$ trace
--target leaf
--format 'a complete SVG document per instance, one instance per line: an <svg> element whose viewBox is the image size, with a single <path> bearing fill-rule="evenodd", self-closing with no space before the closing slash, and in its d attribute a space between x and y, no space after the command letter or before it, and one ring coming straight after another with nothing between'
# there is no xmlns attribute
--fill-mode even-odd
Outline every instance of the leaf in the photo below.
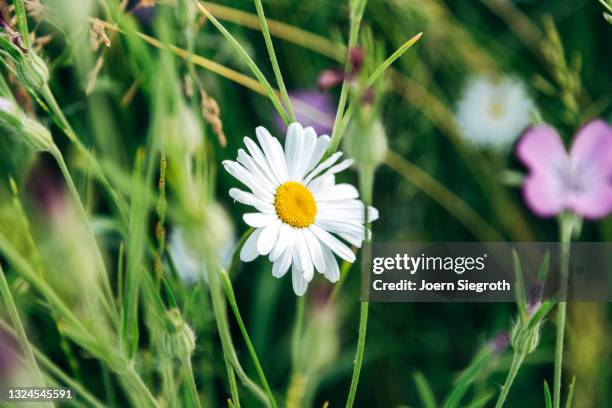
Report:
<svg viewBox="0 0 612 408"><path fill-rule="evenodd" d="M549 388L548 384L545 379L544 382L544 391L546 408L552 408L552 399Z"/></svg>
<svg viewBox="0 0 612 408"><path fill-rule="evenodd" d="M462 372L457 381L455 386L449 394L444 404L444 408L455 408L459 406L468 389L476 377L489 361L491 355L490 348L487 347L476 355L468 367Z"/></svg>
<svg viewBox="0 0 612 408"><path fill-rule="evenodd" d="M549 251L547 251L544 258L539 270L538 277L538 281L543 284L544 286L546 281L549 269L550 259L550 255Z"/></svg>
<svg viewBox="0 0 612 408"><path fill-rule="evenodd" d="M481 408L485 406L491 399L495 394L494 392L490 392L482 396L476 397L473 401L466 405L466 408Z"/></svg>
<svg viewBox="0 0 612 408"><path fill-rule="evenodd" d="M424 375L420 372L416 372L414 375L414 379L421 402L424 408L436 408L437 404L436 403L434 394L427 380Z"/></svg>
<svg viewBox="0 0 612 408"><path fill-rule="evenodd" d="M521 322L524 322L526 317L526 297L521 264L517 252L513 249L512 253L513 257L513 261L515 274L515 289L517 306L519 310L519 315L521 319Z"/></svg>
<svg viewBox="0 0 612 408"><path fill-rule="evenodd" d="M567 398L565 408L571 408L573 400L573 397L575 386L576 377L574 376L573 376L571 384L570 384Z"/></svg>

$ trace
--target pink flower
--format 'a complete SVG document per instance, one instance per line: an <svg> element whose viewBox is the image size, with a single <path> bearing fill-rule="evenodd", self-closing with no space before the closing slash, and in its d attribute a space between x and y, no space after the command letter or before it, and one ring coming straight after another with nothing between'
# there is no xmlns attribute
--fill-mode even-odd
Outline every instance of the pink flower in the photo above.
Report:
<svg viewBox="0 0 612 408"><path fill-rule="evenodd" d="M517 155L530 171L523 184L523 194L527 204L533 212L542 217L554 216L565 210L570 210L577 215L591 219L602 218L612 212L612 127L600 119L587 123L578 131L568 154L558 133L548 125L536 125L525 132L517 146Z"/></svg>

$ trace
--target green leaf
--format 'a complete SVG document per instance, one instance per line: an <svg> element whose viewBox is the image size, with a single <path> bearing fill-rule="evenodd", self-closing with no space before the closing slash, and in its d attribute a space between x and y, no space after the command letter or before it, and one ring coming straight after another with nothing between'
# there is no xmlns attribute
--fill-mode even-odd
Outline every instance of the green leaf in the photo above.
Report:
<svg viewBox="0 0 612 408"><path fill-rule="evenodd" d="M552 399L549 388L548 384L545 379L544 382L544 386L545 404L546 408L552 408Z"/></svg>
<svg viewBox="0 0 612 408"><path fill-rule="evenodd" d="M481 408L485 406L491 399L495 394L495 392L490 392L480 396L476 397L473 401L466 405L466 408Z"/></svg>
<svg viewBox="0 0 612 408"><path fill-rule="evenodd" d="M436 403L434 394L427 380L424 375L420 372L416 372L414 375L414 379L421 402L424 408L436 408L437 404Z"/></svg>
<svg viewBox="0 0 612 408"><path fill-rule="evenodd" d="M517 252L513 249L512 253L513 255L513 259L515 275L515 290L517 306L519 311L519 315L521 319L521 322L524 322L526 318L526 297L521 264Z"/></svg>
<svg viewBox="0 0 612 408"><path fill-rule="evenodd" d="M573 376L571 384L570 383L568 394L566 403L565 408L571 408L573 400L573 397L575 386L576 377L574 376Z"/></svg>
<svg viewBox="0 0 612 408"><path fill-rule="evenodd" d="M550 255L549 251L547 251L544 258L539 270L538 277L539 282L543 285L545 284L547 277L549 269L550 259Z"/></svg>

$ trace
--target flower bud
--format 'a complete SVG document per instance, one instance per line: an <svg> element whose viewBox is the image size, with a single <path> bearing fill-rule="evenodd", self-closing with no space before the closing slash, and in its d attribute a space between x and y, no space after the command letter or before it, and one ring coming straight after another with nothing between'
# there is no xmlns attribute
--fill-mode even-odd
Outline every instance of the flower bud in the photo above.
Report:
<svg viewBox="0 0 612 408"><path fill-rule="evenodd" d="M191 355L195 349L195 335L192 329L187 325L178 309L171 309L166 312L165 317L167 321L166 329L162 333L160 341L162 350L168 357L180 359L191 356Z"/></svg>
<svg viewBox="0 0 612 408"><path fill-rule="evenodd" d="M517 351L526 355L532 353L536 348L540 339L541 320L531 327L518 321L513 328L511 336L511 346Z"/></svg>
<svg viewBox="0 0 612 408"><path fill-rule="evenodd" d="M49 81L49 72L46 64L42 58L41 58L32 51L25 55L16 62L16 68L19 79L29 87L35 90L41 89Z"/></svg>
<svg viewBox="0 0 612 408"><path fill-rule="evenodd" d="M22 123L22 132L23 140L32 148L37 151L48 151L54 144L51 134L47 128L35 120L28 117L25 117Z"/></svg>
<svg viewBox="0 0 612 408"><path fill-rule="evenodd" d="M53 145L53 140L50 132L44 126L34 119L29 117L15 105L13 101L0 97L0 127L4 128L16 138L25 143L37 151L48 151Z"/></svg>
<svg viewBox="0 0 612 408"><path fill-rule="evenodd" d="M384 162L386 158L388 146L385 130L381 121L377 117L372 120L365 120L365 118L356 118L350 125L345 136L344 149L350 157L354 159L357 166L374 169Z"/></svg>

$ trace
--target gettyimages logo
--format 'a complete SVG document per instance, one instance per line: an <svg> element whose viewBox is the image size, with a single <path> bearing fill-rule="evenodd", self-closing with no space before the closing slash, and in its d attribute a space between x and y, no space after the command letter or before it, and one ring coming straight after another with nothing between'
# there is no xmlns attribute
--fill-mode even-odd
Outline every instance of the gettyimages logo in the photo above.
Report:
<svg viewBox="0 0 612 408"><path fill-rule="evenodd" d="M421 271L451 271L457 274L474 271L483 271L486 267L486 261L488 256L486 253L480 256L475 257L471 256L426 256L424 253L419 256L411 256L405 253L403 254L396 254L395 257L375 257L372 261L372 272L377 275L381 274L388 270L404 271L413 275Z"/></svg>

